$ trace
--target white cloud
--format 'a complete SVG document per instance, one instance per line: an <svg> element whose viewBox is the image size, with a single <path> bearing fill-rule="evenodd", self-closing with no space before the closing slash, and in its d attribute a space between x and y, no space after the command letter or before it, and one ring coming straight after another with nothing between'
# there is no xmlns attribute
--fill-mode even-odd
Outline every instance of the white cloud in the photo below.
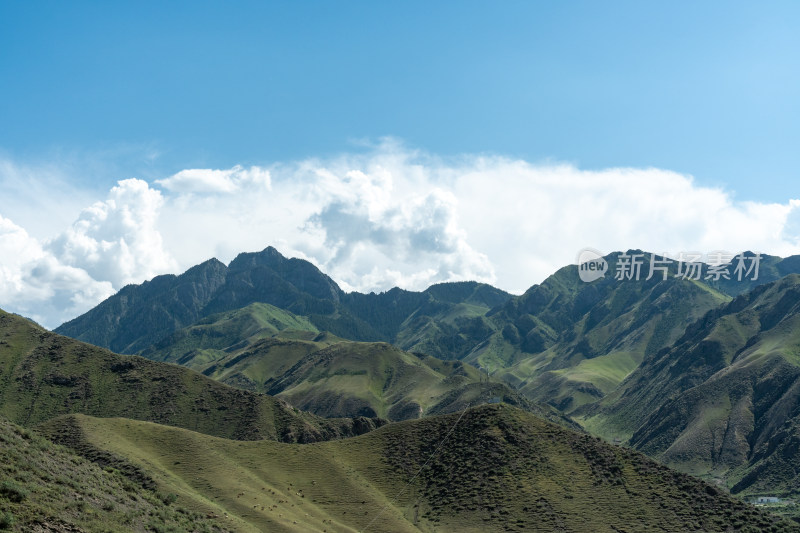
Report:
<svg viewBox="0 0 800 533"><path fill-rule="evenodd" d="M185 268L215 254L226 262L239 252L257 250L271 243L284 253L311 260L349 290L384 290L396 285L417 290L437 281L475 279L494 283L507 290L521 292L574 259L579 249L588 246L607 251L635 248L677 254L683 251L751 250L785 256L800 252L797 225L800 201L777 203L735 202L725 190L698 186L690 176L659 169L614 168L597 171L582 170L568 164L540 165L503 157L469 156L447 159L411 150L389 140L369 153L272 165L272 189L197 197L191 194L170 195L165 210L172 223L164 228L164 238Z"/></svg>
<svg viewBox="0 0 800 533"><path fill-rule="evenodd" d="M84 312L115 292L110 283L94 280L87 272L81 269L64 265L44 250L39 242L28 235L26 231L0 215L0 301L4 310L16 312L33 319L49 327L55 327L64 320Z"/></svg>
<svg viewBox="0 0 800 533"><path fill-rule="evenodd" d="M239 252L260 250L271 244L286 255L308 258L348 290L385 290L395 286L417 290L439 281L467 279L486 281L518 294L574 259L578 251L587 245L607 252L632 248L677 254L683 251L750 250L784 256L800 253L800 199L776 203L736 202L728 191L696 185L692 177L666 170L621 168L586 171L567 164L539 164L498 156L465 156L447 159L409 149L388 140L369 152L247 168L185 170L155 183L160 190L141 180L122 180L105 198L82 211L76 221L42 246L16 226L5 232L6 245L27 260L10 260L8 252L0 262L3 281L0 306L62 298L70 286L76 293L65 310L47 316L69 318L66 314L124 284L142 281L160 273L181 271L212 256L228 262Z"/></svg>
<svg viewBox="0 0 800 533"><path fill-rule="evenodd" d="M163 201L161 193L149 187L146 182L136 179L121 180L110 192L107 199L84 209L70 228L46 243L45 247L63 264L83 269L95 279L112 283L115 288L120 288L126 284L141 281L159 274L176 270L178 265L164 248L161 235L157 227L159 214Z"/></svg>
<svg viewBox="0 0 800 533"><path fill-rule="evenodd" d="M250 188L270 188L270 175L268 171L255 166L245 169L239 165L227 170L199 169L185 169L166 179L156 180L157 184L172 192L185 193L214 194L214 193L231 194Z"/></svg>

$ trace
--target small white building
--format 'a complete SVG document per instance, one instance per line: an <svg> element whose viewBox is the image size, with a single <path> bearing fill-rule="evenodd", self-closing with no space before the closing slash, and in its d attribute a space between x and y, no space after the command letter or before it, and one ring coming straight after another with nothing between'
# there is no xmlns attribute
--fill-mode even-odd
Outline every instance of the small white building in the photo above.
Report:
<svg viewBox="0 0 800 533"><path fill-rule="evenodd" d="M760 497L757 497L754 502L754 503L759 504L780 503L781 502L780 498L776 497L771 497L764 496Z"/></svg>

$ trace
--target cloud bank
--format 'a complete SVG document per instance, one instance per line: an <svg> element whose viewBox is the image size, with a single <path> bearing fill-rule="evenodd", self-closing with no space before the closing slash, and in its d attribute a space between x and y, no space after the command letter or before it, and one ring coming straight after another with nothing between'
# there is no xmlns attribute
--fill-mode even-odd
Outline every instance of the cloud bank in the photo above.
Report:
<svg viewBox="0 0 800 533"><path fill-rule="evenodd" d="M441 158L388 140L365 153L244 168L239 165L230 169L186 169L150 183L135 179L123 179L101 200L85 208L70 226L59 230L54 237L37 241L9 220L0 218L0 307L25 314L53 327L83 311L125 284L140 282L161 273L181 271L214 255L227 263L241 251L256 251L272 244L286 255L308 258L348 290L379 291L396 286L418 290L436 282L472 279L492 283L511 292L521 292L574 259L577 251L587 245L607 252L635 248L674 255L684 251L751 250L785 256L800 253L800 200L788 199L783 204L735 201L731 192L697 185L692 177L661 169L616 168L587 171L568 164L536 164L508 157L467 155L455 158Z"/></svg>

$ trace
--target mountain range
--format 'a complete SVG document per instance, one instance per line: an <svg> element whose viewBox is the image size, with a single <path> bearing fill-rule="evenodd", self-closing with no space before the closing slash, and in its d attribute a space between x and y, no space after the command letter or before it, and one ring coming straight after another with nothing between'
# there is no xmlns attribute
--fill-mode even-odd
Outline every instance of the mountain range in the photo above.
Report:
<svg viewBox="0 0 800 533"><path fill-rule="evenodd" d="M33 426L89 457L135 457L132 446L112 452L116 438L93 442L93 431L109 436L103 417L123 416L234 439L248 438L308 442L404 430L375 429L390 421L436 418L439 413L465 413L470 406L498 402L517 407L568 432L595 434L642 452L671 467L698 476L743 498L758 495L798 496L798 375L800 347L796 314L800 299L800 257L760 256L758 275L745 280L717 278L710 266L701 264L696 276L682 276L680 263L636 250L607 254L608 275L590 283L581 280L577 265L566 266L518 297L478 282L440 283L420 292L395 289L379 294L347 293L309 262L284 257L273 248L240 255L227 266L213 259L176 276L160 276L142 284L128 286L93 309L56 329L56 333L130 355L122 356L46 332L13 315L0 315L0 326L34 330L27 343L0 344L13 359L14 383L36 384L37 392L28 396L6 384L0 394L0 411L17 423ZM435 513L430 494L418 502L413 527L459 530L478 518L462 508L453 517ZM623 266L633 255L643 259L642 272L661 264L664 272L638 279L619 279ZM213 399L210 411L234 410L226 415L201 414L165 393L181 382L175 397ZM104 399L115 386L127 391L127 401L95 407L91 395ZM517 522L503 522L503 528L534 529L531 523L507 509ZM141 463L121 461L129 471L154 471L152 461ZM590 509L582 504L551 524ZM523 440L511 436L510 458ZM461 448L450 457L457 462L468 452ZM137 438L147 439L151 429L138 429ZM401 452L383 452L390 462ZM717 531L710 522L694 527ZM143 397L157 398L143 407ZM791 506L779 511L794 516Z"/></svg>
<svg viewBox="0 0 800 533"><path fill-rule="evenodd" d="M708 484L655 463L638 452L618 447L504 403L465 408L459 412L386 425L377 419L320 419L263 394L234 389L181 366L121 355L43 330L24 318L3 312L0 316L0 441L1 439L0 528L22 531L210 531L549 531L617 531L635 524L662 531L716 531L741 530L800 531L798 525L734 499ZM367 347L397 350L387 345L366 343ZM363 431L362 437L341 438Z"/></svg>

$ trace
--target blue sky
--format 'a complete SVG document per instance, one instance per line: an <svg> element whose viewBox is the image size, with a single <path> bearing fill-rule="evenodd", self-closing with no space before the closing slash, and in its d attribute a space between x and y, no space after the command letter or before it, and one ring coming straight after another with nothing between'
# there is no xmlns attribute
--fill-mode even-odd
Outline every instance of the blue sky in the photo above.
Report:
<svg viewBox="0 0 800 533"><path fill-rule="evenodd" d="M127 283L137 283L163 272L179 272L213 255L227 262L237 253L276 245L283 253L311 259L348 289L383 290L395 285L417 290L440 280L479 279L519 293L571 260L582 245L605 250L636 248L665 252L754 249L779 255L800 254L800 149L800 2L21 2L0 2L0 307L31 315L51 327L82 312Z"/></svg>
<svg viewBox="0 0 800 533"><path fill-rule="evenodd" d="M239 2L4 2L0 8L0 150L24 161L67 153L103 158L116 170L148 178L190 167L226 167L324 155L357 148L357 141L390 135L437 154L496 153L537 161L548 159L571 162L588 169L624 166L665 168L692 175L702 184L723 186L748 199L781 201L792 194L800 161L800 4L793 2ZM102 174L85 178L116 181Z"/></svg>

